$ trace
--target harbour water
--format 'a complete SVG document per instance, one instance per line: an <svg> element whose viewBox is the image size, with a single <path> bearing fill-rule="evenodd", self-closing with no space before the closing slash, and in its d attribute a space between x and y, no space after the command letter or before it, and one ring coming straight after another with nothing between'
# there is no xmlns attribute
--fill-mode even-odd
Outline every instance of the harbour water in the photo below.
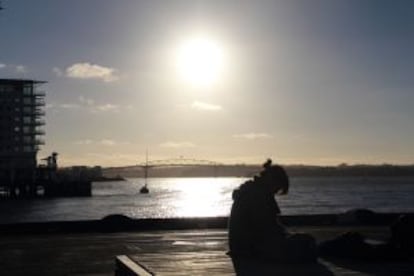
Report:
<svg viewBox="0 0 414 276"><path fill-rule="evenodd" d="M245 181L245 178L152 178L148 180L150 194L140 194L139 190L144 185L144 179L134 178L127 181L93 183L92 197L19 200L6 200L0 201L0 224L8 223L42 221L58 221L100 219L110 214L122 214L135 218L205 217L210 216L228 216L232 201L231 196L232 190ZM300 177L291 179L291 187L288 195L277 197L282 213L287 215L340 213L355 208L366 208L379 212L414 212L414 177L374 178L334 177Z"/></svg>

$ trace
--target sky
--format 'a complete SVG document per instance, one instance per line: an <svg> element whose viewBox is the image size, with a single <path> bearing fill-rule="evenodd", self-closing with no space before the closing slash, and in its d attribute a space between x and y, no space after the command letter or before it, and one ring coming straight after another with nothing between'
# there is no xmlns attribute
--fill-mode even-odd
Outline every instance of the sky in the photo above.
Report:
<svg viewBox="0 0 414 276"><path fill-rule="evenodd" d="M357 164L414 164L414 90L414 2L409 0L350 0L220 1L56 0L3 0L0 15L0 78L22 78L48 81L38 89L46 91L46 142L37 156L44 157L54 151L59 152L59 165L89 165L118 166L144 163L147 150L150 160L184 157L227 163L260 163L269 157L281 164L335 165L340 163Z"/></svg>

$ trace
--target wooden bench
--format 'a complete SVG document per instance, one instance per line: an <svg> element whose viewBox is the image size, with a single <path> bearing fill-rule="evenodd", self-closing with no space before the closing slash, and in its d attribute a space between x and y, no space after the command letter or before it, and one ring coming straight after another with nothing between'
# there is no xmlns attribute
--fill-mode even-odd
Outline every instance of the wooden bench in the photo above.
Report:
<svg viewBox="0 0 414 276"><path fill-rule="evenodd" d="M121 255L116 257L116 263L115 276L151 276L155 274L151 272L148 269L141 265L137 262L130 259L127 255Z"/></svg>

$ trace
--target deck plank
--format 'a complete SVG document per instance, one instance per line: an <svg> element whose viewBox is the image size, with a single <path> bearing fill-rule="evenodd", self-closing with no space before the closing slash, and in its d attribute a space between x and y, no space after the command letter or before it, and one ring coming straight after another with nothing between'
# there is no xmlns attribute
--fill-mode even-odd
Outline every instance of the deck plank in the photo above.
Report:
<svg viewBox="0 0 414 276"><path fill-rule="evenodd" d="M235 275L231 260L223 251L200 251L198 252L176 252L165 254L161 253L157 253L137 255L131 255L131 259L135 260L143 264L157 275L172 275L170 276L179 275L222 275L226 276Z"/></svg>
<svg viewBox="0 0 414 276"><path fill-rule="evenodd" d="M225 253L227 249L227 239L226 232L221 230L215 231L183 231L170 232L162 237L159 242L163 244L163 250L145 250L129 255L131 259L136 261L148 268L157 275L165 276L188 275L235 275L234 269L231 259ZM283 275L306 276L310 275L329 276L337 275L340 276L362 276L375 275L384 276L389 275L406 276L410 276L414 275L414 262L371 263L348 261L337 261L327 260L320 258L316 265L286 265L274 264L260 267L260 273L254 273L254 275ZM333 237L344 231L355 230L359 231L372 238L385 238L387 234L386 230L377 227L373 228L358 228L354 227L351 229L346 228L318 227L297 228L296 230L312 233L319 241Z"/></svg>
<svg viewBox="0 0 414 276"><path fill-rule="evenodd" d="M0 275L42 275L46 276L65 275L94 275L105 276L114 275L115 263L115 256L122 255L132 256L145 264L151 265L156 271L158 263L163 263L169 255L178 262L169 264L170 268L174 264L175 270L171 269L175 275L184 275L185 266L189 264L188 258L199 267L199 262L205 262L205 266L208 271L214 271L209 275L219 275L231 269L231 260L224 254L227 250L227 229L222 229L193 230L145 231L109 233L79 233L7 235L0 235ZM414 275L414 263L398 263L380 264L336 263L320 260L321 264L337 275L353 276L358 275L375 275L379 276L394 275ZM349 231L361 232L369 238L378 239L386 238L389 234L387 227L358 227L354 226L346 227L338 227L326 226L320 227L315 226L311 227L298 227L290 229L294 231L305 232L313 235L319 240L332 238L342 232ZM211 261L202 256L210 252L216 252L215 266L211 265ZM219 268L226 264L228 269ZM193 259L199 255L198 261ZM235 275L232 270L229 275ZM181 261L182 257L188 261Z"/></svg>
<svg viewBox="0 0 414 276"><path fill-rule="evenodd" d="M316 264L302 264L298 265L276 264L262 264L246 269L244 275L282 275L305 276L311 275L320 276L362 276L377 275L384 276L389 275L406 276L410 276L414 275L414 262L391 262L387 263L375 262L366 262L344 261L337 263L320 258ZM165 276L190 275L223 275L225 276L236 275L230 258L221 251L201 251L197 252L177 252L165 254L161 253L142 254L130 256L130 258L143 264L156 275Z"/></svg>

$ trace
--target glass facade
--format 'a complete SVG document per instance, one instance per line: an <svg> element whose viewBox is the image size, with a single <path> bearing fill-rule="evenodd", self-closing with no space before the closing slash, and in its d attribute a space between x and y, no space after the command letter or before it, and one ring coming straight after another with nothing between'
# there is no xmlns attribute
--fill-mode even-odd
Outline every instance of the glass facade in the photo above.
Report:
<svg viewBox="0 0 414 276"><path fill-rule="evenodd" d="M0 185L6 185L1 183L8 183L9 188L14 189L14 185L21 190L30 190L30 186L33 179L37 164L36 157L39 149L39 145L45 143L39 138L44 135L44 131L41 127L45 124L43 118L45 114L44 109L44 103L45 92L37 90L38 86L45 82L30 80L0 79L0 181Z"/></svg>

